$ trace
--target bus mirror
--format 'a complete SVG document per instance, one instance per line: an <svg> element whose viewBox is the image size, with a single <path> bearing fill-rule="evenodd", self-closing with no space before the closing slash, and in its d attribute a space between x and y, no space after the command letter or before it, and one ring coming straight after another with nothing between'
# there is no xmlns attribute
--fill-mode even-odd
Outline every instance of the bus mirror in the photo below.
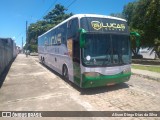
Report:
<svg viewBox="0 0 160 120"><path fill-rule="evenodd" d="M80 48L84 48L85 46L85 37L86 31L83 29L79 29L80 37Z"/></svg>
<svg viewBox="0 0 160 120"><path fill-rule="evenodd" d="M130 35L132 35L136 37L136 46L139 47L140 45L140 37L139 33L135 32L131 32Z"/></svg>

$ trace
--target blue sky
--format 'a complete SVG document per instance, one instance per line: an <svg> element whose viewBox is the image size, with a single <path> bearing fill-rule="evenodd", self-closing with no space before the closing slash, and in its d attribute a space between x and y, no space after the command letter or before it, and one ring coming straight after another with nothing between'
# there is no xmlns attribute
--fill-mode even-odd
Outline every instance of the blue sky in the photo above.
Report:
<svg viewBox="0 0 160 120"><path fill-rule="evenodd" d="M25 33L26 27L26 21L28 21L28 25L31 23L33 23L42 18L48 9L48 13L55 6L52 4L56 2L56 4L59 3L67 7L71 4L73 0L0 0L0 37L8 37L13 38L16 42L17 45L21 46L22 44L22 36L25 44L26 35ZM68 9L67 13L71 12L75 14L86 13L109 15L112 13L118 13L122 12L124 5L135 0L76 0Z"/></svg>

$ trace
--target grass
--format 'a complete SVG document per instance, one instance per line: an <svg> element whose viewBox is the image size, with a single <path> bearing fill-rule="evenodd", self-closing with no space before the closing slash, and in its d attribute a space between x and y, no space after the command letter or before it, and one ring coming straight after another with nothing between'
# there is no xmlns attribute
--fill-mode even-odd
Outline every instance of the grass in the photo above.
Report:
<svg viewBox="0 0 160 120"><path fill-rule="evenodd" d="M150 66L136 65L132 65L132 68L137 69L146 70L154 72L156 72L160 73L160 67Z"/></svg>

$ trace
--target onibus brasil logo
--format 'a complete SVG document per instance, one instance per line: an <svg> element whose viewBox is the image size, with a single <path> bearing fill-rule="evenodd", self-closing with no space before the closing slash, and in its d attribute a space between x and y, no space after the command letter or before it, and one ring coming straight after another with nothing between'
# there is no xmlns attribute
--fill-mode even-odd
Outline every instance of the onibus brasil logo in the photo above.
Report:
<svg viewBox="0 0 160 120"><path fill-rule="evenodd" d="M93 28L93 29L98 30L103 29L101 28L105 28L111 30L120 30L124 31L125 29L125 25L123 24L112 23L108 23L104 24L103 22L96 21L92 21L91 24Z"/></svg>

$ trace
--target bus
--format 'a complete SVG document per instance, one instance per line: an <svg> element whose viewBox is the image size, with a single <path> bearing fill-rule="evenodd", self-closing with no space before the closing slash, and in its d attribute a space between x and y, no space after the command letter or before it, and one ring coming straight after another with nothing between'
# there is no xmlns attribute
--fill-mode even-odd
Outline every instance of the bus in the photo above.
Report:
<svg viewBox="0 0 160 120"><path fill-rule="evenodd" d="M126 20L119 18L109 16L92 14L78 14L72 16L51 29L38 37L38 46L39 60L44 64L60 74L67 80L71 81L77 85L82 88L88 88L92 87L109 86L128 81L131 75L131 60L130 39L130 35L127 24Z"/></svg>

